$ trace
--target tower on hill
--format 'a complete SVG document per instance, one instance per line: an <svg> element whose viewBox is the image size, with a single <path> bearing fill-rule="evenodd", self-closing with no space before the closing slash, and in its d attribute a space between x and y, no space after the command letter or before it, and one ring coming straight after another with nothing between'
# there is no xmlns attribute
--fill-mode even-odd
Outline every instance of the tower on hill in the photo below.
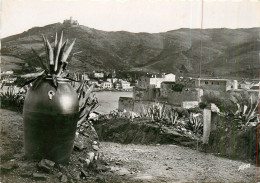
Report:
<svg viewBox="0 0 260 183"><path fill-rule="evenodd" d="M79 25L78 21L77 20L73 20L73 19L71 16L70 19L68 19L64 20L63 24L70 25Z"/></svg>

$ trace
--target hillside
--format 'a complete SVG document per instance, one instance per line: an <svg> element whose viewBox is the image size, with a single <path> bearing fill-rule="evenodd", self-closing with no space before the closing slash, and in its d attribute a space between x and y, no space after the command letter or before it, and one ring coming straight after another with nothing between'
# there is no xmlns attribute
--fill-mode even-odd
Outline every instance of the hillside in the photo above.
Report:
<svg viewBox="0 0 260 183"><path fill-rule="evenodd" d="M207 29L203 30L201 35L200 29L181 29L159 33L132 33L123 31L113 32L107 32L86 27L87 26L69 26L58 23L40 27L35 27L23 33L2 39L2 48L1 53L3 70L10 68L20 68L26 61L30 65L35 65L37 59L31 50L31 46L44 58L44 51L41 34L45 34L52 43L54 40L55 32L59 33L64 32L64 39L70 39L77 38L76 43L73 49L72 53L81 52L73 57L69 68L73 71L90 71L94 69L139 70L143 71L166 72L180 73L194 75L198 75L199 71L200 55L202 52L202 73L217 76L237 76L254 78L258 77L260 66L259 61L260 39L260 28L242 29ZM200 49L200 40L202 40L202 49Z"/></svg>

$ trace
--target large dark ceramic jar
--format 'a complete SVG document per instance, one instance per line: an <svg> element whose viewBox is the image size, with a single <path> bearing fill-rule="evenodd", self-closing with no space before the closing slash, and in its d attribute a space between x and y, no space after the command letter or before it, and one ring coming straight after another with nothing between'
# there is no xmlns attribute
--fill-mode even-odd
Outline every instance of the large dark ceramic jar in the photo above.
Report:
<svg viewBox="0 0 260 183"><path fill-rule="evenodd" d="M73 148L73 144L75 136L76 129L79 112L79 104L77 94L70 84L69 80L60 78L58 81L58 88L54 88L52 78L46 78L35 88L31 87L26 96L23 109L24 129L24 135L25 157L32 159L37 159L46 158L54 161L58 163L66 163L69 161L71 152Z"/></svg>

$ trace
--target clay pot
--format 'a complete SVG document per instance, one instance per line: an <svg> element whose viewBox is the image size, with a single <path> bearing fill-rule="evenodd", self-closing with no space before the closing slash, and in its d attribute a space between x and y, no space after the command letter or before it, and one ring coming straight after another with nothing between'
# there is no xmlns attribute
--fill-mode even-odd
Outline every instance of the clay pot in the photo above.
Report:
<svg viewBox="0 0 260 183"><path fill-rule="evenodd" d="M51 79L52 78L44 78L36 89L30 88L26 95L23 109L24 129L24 138L25 156L30 159L41 159L43 158L51 160L55 162L64 164L69 161L73 146L79 112L79 104L77 94L67 79L58 79L58 87L55 88Z"/></svg>

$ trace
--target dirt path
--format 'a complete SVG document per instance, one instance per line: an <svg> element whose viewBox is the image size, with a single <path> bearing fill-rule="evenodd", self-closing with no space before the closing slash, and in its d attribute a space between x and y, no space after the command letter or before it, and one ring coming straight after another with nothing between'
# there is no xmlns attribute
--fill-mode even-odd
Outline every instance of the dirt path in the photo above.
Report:
<svg viewBox="0 0 260 183"><path fill-rule="evenodd" d="M202 153L188 148L175 145L132 145L134 144L124 145L119 143L101 142L101 148L106 168L108 168L105 172L101 172L92 175L90 172L86 180L75 181L78 182L152 182L195 182L196 180L199 182L255 182L255 175L256 169L254 165L247 164L244 162L231 160L222 158L209 154ZM31 162L23 160L23 145L22 141L23 135L22 114L6 110L0 109L0 136L1 134L0 143L1 167L0 182L18 183L23 182L36 182L31 177L32 173L37 172L36 162ZM45 182L51 183L54 182L59 182L55 172L51 174L47 174L48 178ZM9 173L3 173L3 166L11 164L16 164L17 167L8 169ZM71 160L79 156L83 156L85 152L73 152ZM245 170L239 170L240 165L244 165ZM80 165L75 164L75 167ZM259 168L258 175L260 175ZM260 177L258 179L260 182Z"/></svg>
<svg viewBox="0 0 260 183"><path fill-rule="evenodd" d="M254 182L255 178L255 172L256 170L254 165L250 165L250 168L246 168L243 170L239 170L240 165L247 165L244 162L231 160L200 152L198 153L194 150L187 148L174 145L158 145L154 146L138 145L128 144L130 145L124 145L116 143L102 142L102 147L104 155L107 159L118 161L118 166L110 166L118 175L127 175L134 179L140 179L153 182L195 182L196 180L200 182Z"/></svg>

